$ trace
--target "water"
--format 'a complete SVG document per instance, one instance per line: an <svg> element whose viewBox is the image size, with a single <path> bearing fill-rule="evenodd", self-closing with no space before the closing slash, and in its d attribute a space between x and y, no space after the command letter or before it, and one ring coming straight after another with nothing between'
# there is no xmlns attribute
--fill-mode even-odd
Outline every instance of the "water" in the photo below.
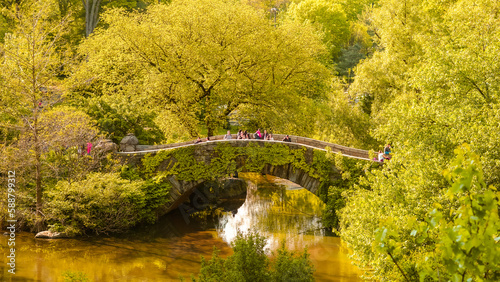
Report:
<svg viewBox="0 0 500 282"><path fill-rule="evenodd" d="M249 184L248 191L245 203L240 207L235 215L228 214L221 219L217 228L220 238L229 243L235 238L238 231L245 232L256 230L267 238L266 248L271 252L279 248L281 243L286 242L287 249L302 251L306 246L316 270L314 275L317 281L362 281L359 277L361 273L358 268L352 265L347 255L348 251L342 244L340 238L327 235L322 227L320 217L325 206L323 202L316 196L294 183L289 181L268 175L264 176L253 173L240 174L240 177L246 179Z"/></svg>
<svg viewBox="0 0 500 282"><path fill-rule="evenodd" d="M324 235L319 218L323 204L317 197L290 182L269 176L265 177L255 174L246 174L242 177L257 183L250 185L246 200L234 216L230 213L225 214L214 229L203 230L197 222L186 223L179 212L174 212L164 217L154 226L143 227L124 235L109 237L103 236L73 239L47 240L33 238L33 234L23 232L16 234L16 275L8 274L7 257L8 253L7 236L0 236L0 247L3 253L0 274L0 281L64 281L63 276L83 274L91 281L179 281L179 276L183 276L189 282L191 273L199 273L201 256L210 257L214 247L218 248L222 257L230 255L232 251L228 244L235 237L237 230L244 232L252 228L268 238L267 247L270 253L278 248L281 241L285 240L288 248L300 250L307 246L316 269L315 278L319 281L359 281L360 272L349 260L339 238Z"/></svg>

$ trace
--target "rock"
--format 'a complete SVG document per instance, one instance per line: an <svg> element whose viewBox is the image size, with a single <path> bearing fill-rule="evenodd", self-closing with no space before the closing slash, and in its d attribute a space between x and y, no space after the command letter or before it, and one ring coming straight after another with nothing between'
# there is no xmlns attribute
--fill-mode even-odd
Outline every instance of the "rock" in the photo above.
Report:
<svg viewBox="0 0 500 282"><path fill-rule="evenodd" d="M51 239L68 238L68 236L64 233L48 231L44 231L37 233L35 236L35 238L49 239Z"/></svg>
<svg viewBox="0 0 500 282"><path fill-rule="evenodd" d="M136 151L136 146L137 146L139 142L137 138L133 133L130 133L122 139L120 143L120 150L124 152L127 152Z"/></svg>
<svg viewBox="0 0 500 282"><path fill-rule="evenodd" d="M111 139L104 139L100 141L99 142L94 149L99 150L100 150L104 152L116 152L118 149L118 145L114 143L113 143Z"/></svg>

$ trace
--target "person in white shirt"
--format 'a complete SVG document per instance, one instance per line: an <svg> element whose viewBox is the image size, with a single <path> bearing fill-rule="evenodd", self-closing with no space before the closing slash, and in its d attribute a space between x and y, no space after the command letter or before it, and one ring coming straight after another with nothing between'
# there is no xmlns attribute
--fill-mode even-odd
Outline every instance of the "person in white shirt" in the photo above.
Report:
<svg viewBox="0 0 500 282"><path fill-rule="evenodd" d="M385 161L384 160L384 153L381 152L383 151L379 151L378 154L378 160L381 162Z"/></svg>
<svg viewBox="0 0 500 282"><path fill-rule="evenodd" d="M226 135L224 136L224 140L227 140L232 139L232 136L229 130L228 130Z"/></svg>

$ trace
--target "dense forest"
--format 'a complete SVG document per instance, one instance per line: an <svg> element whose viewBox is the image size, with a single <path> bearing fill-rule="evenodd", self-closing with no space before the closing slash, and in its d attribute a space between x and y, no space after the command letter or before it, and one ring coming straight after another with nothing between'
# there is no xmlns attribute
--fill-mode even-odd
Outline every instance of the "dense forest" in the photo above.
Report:
<svg viewBox="0 0 500 282"><path fill-rule="evenodd" d="M154 222L153 211L164 204L169 188L162 180L129 170L109 154L82 156L86 144L110 139L117 143L128 133L134 133L142 144L164 144L215 135L228 130L265 128L271 132L299 135L362 149L380 151L387 142L392 145L392 159L382 166L356 167L344 171L345 184L327 187L323 199L338 218L331 225L353 252L353 258L365 273L365 278L386 281L500 281L500 222L498 216L500 173L500 2L492 0L275 0L183 0L161 1L109 0L1 0L0 24L0 172L15 171L17 184L16 216L23 229L37 231L48 228L73 234L119 232L143 222ZM2 202L3 223L7 215L7 206ZM236 121L238 129L230 125L229 120ZM121 217L109 216L117 210Z"/></svg>

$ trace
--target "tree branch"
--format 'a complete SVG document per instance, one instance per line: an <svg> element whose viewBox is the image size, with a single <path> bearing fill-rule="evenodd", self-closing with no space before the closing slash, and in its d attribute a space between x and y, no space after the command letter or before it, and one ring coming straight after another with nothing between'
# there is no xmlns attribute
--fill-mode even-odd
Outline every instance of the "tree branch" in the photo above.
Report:
<svg viewBox="0 0 500 282"><path fill-rule="evenodd" d="M401 272L404 277L406 281L410 281L403 270L401 268L395 259L389 251L388 252L388 253L392 260L398 268L400 272Z"/></svg>

